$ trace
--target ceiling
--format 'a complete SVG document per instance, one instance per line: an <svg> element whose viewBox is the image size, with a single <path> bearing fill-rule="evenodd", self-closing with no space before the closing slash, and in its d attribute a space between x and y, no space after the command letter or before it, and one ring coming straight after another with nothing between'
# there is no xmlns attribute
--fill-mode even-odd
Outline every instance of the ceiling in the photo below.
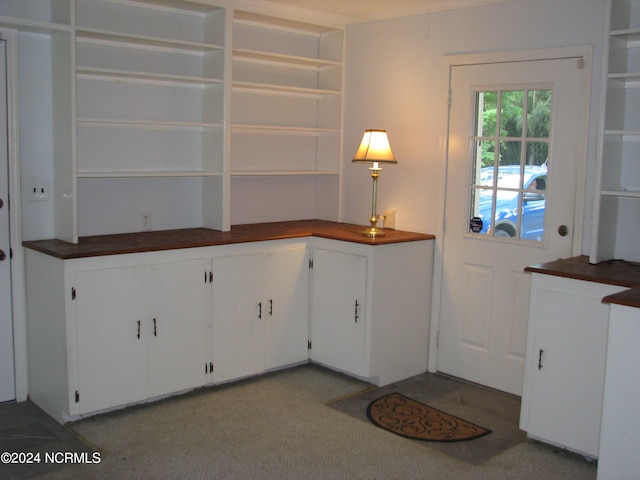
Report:
<svg viewBox="0 0 640 480"><path fill-rule="evenodd" d="M343 17L350 23L367 21L437 11L503 2L508 0L267 0L271 2L293 8L309 10L329 15Z"/></svg>

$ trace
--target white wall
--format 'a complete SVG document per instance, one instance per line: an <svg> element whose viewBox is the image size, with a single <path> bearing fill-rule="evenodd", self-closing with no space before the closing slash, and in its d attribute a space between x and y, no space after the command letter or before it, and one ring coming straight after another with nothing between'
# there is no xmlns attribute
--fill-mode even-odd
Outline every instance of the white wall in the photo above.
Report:
<svg viewBox="0 0 640 480"><path fill-rule="evenodd" d="M46 201L29 201L27 192L30 185L44 183L51 190L53 186L53 171L52 96L51 73L52 69L51 58L51 40L49 36L30 33L20 33L18 37L18 93L19 103L18 107L20 139L19 144L22 196L21 201L22 240L30 240L54 237L54 214L52 196Z"/></svg>
<svg viewBox="0 0 640 480"><path fill-rule="evenodd" d="M604 0L515 0L509 3L432 13L349 26L347 48L343 200L342 221L365 224L370 214L371 182L366 166L349 163L365 128L386 129L398 163L384 168L379 181L378 212L394 208L397 212L397 228L437 234L441 234L445 168L444 147L446 136L448 69L443 57L446 54L535 49L577 45L594 45L592 81L592 101L588 157L583 254L588 252L596 141L601 49L604 8Z"/></svg>

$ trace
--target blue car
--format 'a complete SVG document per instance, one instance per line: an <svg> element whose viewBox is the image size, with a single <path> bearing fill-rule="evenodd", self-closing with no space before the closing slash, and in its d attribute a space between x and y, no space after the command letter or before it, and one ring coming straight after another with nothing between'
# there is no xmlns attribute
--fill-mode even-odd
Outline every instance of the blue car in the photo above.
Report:
<svg viewBox="0 0 640 480"><path fill-rule="evenodd" d="M481 220L473 231L478 233L515 238L518 234L519 213L518 215L519 195L518 191L510 190L519 188L520 173L520 165L502 166L498 168L497 194L494 219L491 214L493 197L493 190L483 189L478 190L476 218ZM522 215L519 233L519 238L526 240L542 241L544 232L545 195L547 175L547 166L525 166L524 171L523 186L524 192L522 202ZM493 186L494 168L486 167L481 170L480 185Z"/></svg>

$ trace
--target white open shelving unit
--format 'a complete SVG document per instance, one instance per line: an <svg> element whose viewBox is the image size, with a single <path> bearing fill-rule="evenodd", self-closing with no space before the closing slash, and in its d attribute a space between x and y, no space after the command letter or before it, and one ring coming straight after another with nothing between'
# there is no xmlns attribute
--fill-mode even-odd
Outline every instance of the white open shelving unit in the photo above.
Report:
<svg viewBox="0 0 640 480"><path fill-rule="evenodd" d="M265 221L316 218L336 220L338 215L341 164L344 31L242 11L235 11L233 21L231 118L231 223L251 223L256 212ZM254 203L252 192L261 192L259 205Z"/></svg>
<svg viewBox="0 0 640 480"><path fill-rule="evenodd" d="M0 26L51 36L52 49L51 100L54 105L54 180L55 237L76 243L79 236L143 231L143 215L152 214L152 230L199 227L229 230L232 224L315 218L338 220L341 170L345 26L329 26L235 9L232 0L219 7L206 0L10 0L0 3Z"/></svg>
<svg viewBox="0 0 640 480"><path fill-rule="evenodd" d="M596 193L590 260L591 264L613 259L620 259L636 262L640 261L640 251L637 240L640 234L640 0L608 0L608 25L603 50L603 74L602 121L600 130L597 185L599 189Z"/></svg>

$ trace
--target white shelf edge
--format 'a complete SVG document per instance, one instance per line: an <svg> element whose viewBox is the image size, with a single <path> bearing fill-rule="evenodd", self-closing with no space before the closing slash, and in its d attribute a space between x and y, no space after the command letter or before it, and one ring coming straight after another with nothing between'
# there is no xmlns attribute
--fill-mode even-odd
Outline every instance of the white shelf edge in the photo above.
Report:
<svg viewBox="0 0 640 480"><path fill-rule="evenodd" d="M278 135L295 135L314 136L331 135L340 133L340 129L318 128L296 127L270 126L262 125L232 125L232 133L239 133L265 134Z"/></svg>
<svg viewBox="0 0 640 480"><path fill-rule="evenodd" d="M16 28L21 31L25 31L37 33L49 33L64 32L71 33L73 29L71 25L37 20L33 20L7 16L0 16L0 26L5 27Z"/></svg>
<svg viewBox="0 0 640 480"><path fill-rule="evenodd" d="M601 193L602 196L626 197L627 198L640 198L640 191L614 190L602 190Z"/></svg>
<svg viewBox="0 0 640 480"><path fill-rule="evenodd" d="M290 33L317 38L326 33L341 31L339 28L325 26L298 21L279 18L238 10L234 11L234 17L233 24L268 30L273 30L286 33Z"/></svg>
<svg viewBox="0 0 640 480"><path fill-rule="evenodd" d="M223 81L219 79L168 74L159 74L133 71L109 69L92 68L80 66L76 68L77 79L97 79L119 81L123 79L127 79L140 82L173 85L184 86L205 87L215 85L222 85Z"/></svg>
<svg viewBox="0 0 640 480"><path fill-rule="evenodd" d="M260 176L264 177L275 176L332 176L339 175L339 171L300 170L293 171L289 170L233 170L230 176L237 177Z"/></svg>
<svg viewBox="0 0 640 480"><path fill-rule="evenodd" d="M221 123L182 122L162 121L133 120L111 119L84 118L80 117L76 119L76 124L81 127L114 128L129 128L152 129L161 129L172 130L179 129L194 130L217 129L224 127Z"/></svg>
<svg viewBox="0 0 640 480"><path fill-rule="evenodd" d="M341 95L341 91L309 88L303 87L294 87L282 85L267 84L233 81L231 89L241 91L259 93L266 93L286 95L311 97L316 98L320 98L328 96L336 96Z"/></svg>
<svg viewBox="0 0 640 480"><path fill-rule="evenodd" d="M105 178L159 178L182 177L213 177L222 176L222 172L194 171L151 171L111 172L78 171L78 179Z"/></svg>
<svg viewBox="0 0 640 480"><path fill-rule="evenodd" d="M263 63L269 63L283 65L295 68L304 68L316 70L327 67L342 67L342 62L309 57L302 57L298 56L243 49L232 49L232 57L234 61L256 62Z"/></svg>
<svg viewBox="0 0 640 480"><path fill-rule="evenodd" d="M223 46L215 44L209 44L184 40L180 40L161 37L157 37L105 30L88 28L78 26L76 29L76 38L83 39L105 40L130 45L137 45L163 47L176 48L181 50L201 52L206 52L223 50Z"/></svg>

